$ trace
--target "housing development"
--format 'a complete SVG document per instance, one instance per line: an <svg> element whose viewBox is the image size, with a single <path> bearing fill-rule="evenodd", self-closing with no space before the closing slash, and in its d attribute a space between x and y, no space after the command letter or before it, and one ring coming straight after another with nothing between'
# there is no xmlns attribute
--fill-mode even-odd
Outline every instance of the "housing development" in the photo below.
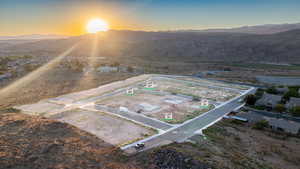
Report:
<svg viewBox="0 0 300 169"><path fill-rule="evenodd" d="M120 147L130 153L136 152L133 148L136 144L141 143L146 144L146 149L161 145L168 144L175 141L184 141L193 135L201 133L202 129L207 128L235 109L241 107L242 103L237 102L244 96L255 89L251 87L233 84L184 76L156 75L142 75L122 81L111 83L97 88L61 96L41 101L37 103L28 105L24 105L16 107L24 113L32 115L41 115L53 119L68 123L97 136L107 142Z"/></svg>

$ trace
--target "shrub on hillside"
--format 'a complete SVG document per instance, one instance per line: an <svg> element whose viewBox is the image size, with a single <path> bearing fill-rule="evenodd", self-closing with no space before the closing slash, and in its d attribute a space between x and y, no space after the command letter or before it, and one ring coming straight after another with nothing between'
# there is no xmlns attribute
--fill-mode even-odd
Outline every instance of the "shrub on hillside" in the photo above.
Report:
<svg viewBox="0 0 300 169"><path fill-rule="evenodd" d="M253 127L251 128L259 130L263 130L269 126L269 125L268 121L264 120L263 120L256 122L253 126Z"/></svg>
<svg viewBox="0 0 300 169"><path fill-rule="evenodd" d="M262 97L265 91L266 90L260 88L256 90L255 96L259 98Z"/></svg>
<svg viewBox="0 0 300 169"><path fill-rule="evenodd" d="M282 104L277 104L275 107L275 111L282 113L283 112L286 110L285 106Z"/></svg>
<svg viewBox="0 0 300 169"><path fill-rule="evenodd" d="M246 103L246 104L250 105L254 105L257 99L255 95L251 94L249 95L247 95L244 100Z"/></svg>
<svg viewBox="0 0 300 169"><path fill-rule="evenodd" d="M283 99L287 101L291 98L289 97L300 97L299 93L297 92L299 91L294 88L290 88L288 92L284 94Z"/></svg>
<svg viewBox="0 0 300 169"><path fill-rule="evenodd" d="M300 106L297 106L293 108L289 111L291 112L293 116L298 117L300 117Z"/></svg>
<svg viewBox="0 0 300 169"><path fill-rule="evenodd" d="M273 86L269 88L266 90L267 93L272 94L278 94L278 93L277 89Z"/></svg>

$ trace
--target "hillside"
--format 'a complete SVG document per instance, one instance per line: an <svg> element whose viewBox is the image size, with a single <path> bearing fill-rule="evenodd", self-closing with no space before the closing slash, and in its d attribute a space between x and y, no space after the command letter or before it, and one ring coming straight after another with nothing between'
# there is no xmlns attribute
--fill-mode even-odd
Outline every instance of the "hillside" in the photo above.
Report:
<svg viewBox="0 0 300 169"><path fill-rule="evenodd" d="M209 29L201 31L201 30L197 32L223 32L240 33L259 34L273 34L288 31L296 29L300 29L300 23L294 23L292 24L268 24L264 25L248 26L239 27L235 28L221 29Z"/></svg>
<svg viewBox="0 0 300 169"><path fill-rule="evenodd" d="M139 63L145 63L160 60L160 65L170 61L177 62L244 62L248 63L259 62L286 63L300 64L300 50L299 46L300 42L300 29L269 35L255 35L236 33L208 33L186 32L145 32L123 31L110 31L104 34L98 34L98 56L111 58L120 62ZM7 46L0 51L0 56L15 55L50 56L55 56L68 48L73 44L81 42L78 49L72 55L85 57L90 55L95 37L91 35L85 35L61 40L42 40L37 42L33 42L11 45Z"/></svg>
<svg viewBox="0 0 300 169"><path fill-rule="evenodd" d="M57 35L53 34L52 36L51 34L45 35L37 34L33 34L31 35L27 35L11 36L0 36L0 40L34 40L51 39L64 39L69 37L67 36L61 35Z"/></svg>
<svg viewBox="0 0 300 169"><path fill-rule="evenodd" d="M63 168L78 169L99 169L103 168L108 169L114 169L118 168L123 169L136 169L137 167L129 163L125 163L121 161L123 155L119 149L112 146L93 136L67 124L39 117L35 117L19 114L0 114L0 168L23 169L39 169L44 168L59 169Z"/></svg>

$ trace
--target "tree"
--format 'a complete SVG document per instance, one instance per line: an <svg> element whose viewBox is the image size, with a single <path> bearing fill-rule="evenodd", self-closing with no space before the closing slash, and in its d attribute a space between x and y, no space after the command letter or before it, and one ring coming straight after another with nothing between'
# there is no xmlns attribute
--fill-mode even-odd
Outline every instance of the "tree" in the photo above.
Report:
<svg viewBox="0 0 300 169"><path fill-rule="evenodd" d="M193 101L200 101L200 97L196 96L193 96Z"/></svg>
<svg viewBox="0 0 300 169"><path fill-rule="evenodd" d="M114 62L110 65L113 67L119 67L120 65L120 63L116 61L117 62Z"/></svg>
<svg viewBox="0 0 300 169"><path fill-rule="evenodd" d="M128 65L127 70L128 72L132 73L134 71L133 67L129 66Z"/></svg>
<svg viewBox="0 0 300 169"><path fill-rule="evenodd" d="M268 121L264 120L263 120L256 122L253 127L253 129L262 130L267 127L269 126L269 125Z"/></svg>
<svg viewBox="0 0 300 169"><path fill-rule="evenodd" d="M265 91L263 90L265 89L258 88L256 91L255 96L260 97L262 97Z"/></svg>
<svg viewBox="0 0 300 169"><path fill-rule="evenodd" d="M278 94L278 92L274 86L271 87L266 90L267 93L272 94Z"/></svg>
<svg viewBox="0 0 300 169"><path fill-rule="evenodd" d="M283 99L288 100L291 98L289 97L300 97L298 91L292 88L290 89L289 90L285 95L284 93Z"/></svg>
<svg viewBox="0 0 300 169"><path fill-rule="evenodd" d="M298 91L300 88L300 86L290 86L288 87L290 90L294 90Z"/></svg>
<svg viewBox="0 0 300 169"><path fill-rule="evenodd" d="M296 117L300 117L300 106L295 106L297 107L293 107L291 110L292 115Z"/></svg>
<svg viewBox="0 0 300 169"><path fill-rule="evenodd" d="M254 105L257 99L255 96L256 95L251 94L249 95L247 95L244 100L246 103L246 104L250 105Z"/></svg>
<svg viewBox="0 0 300 169"><path fill-rule="evenodd" d="M275 111L282 113L283 112L286 110L285 106L282 104L277 104L275 107Z"/></svg>

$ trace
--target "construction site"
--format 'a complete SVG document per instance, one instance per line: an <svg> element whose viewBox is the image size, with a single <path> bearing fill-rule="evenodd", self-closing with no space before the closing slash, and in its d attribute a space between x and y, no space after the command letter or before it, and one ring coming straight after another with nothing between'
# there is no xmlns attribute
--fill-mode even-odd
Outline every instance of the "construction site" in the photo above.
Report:
<svg viewBox="0 0 300 169"><path fill-rule="evenodd" d="M34 104L17 106L23 113L33 115L38 115L68 123L92 134L111 144L121 147L127 146L143 140L155 137L167 132L180 126L217 108L222 106L231 100L239 97L246 93L250 88L249 87L197 78L180 76L158 75L142 75L122 81L111 83L97 88L61 96L54 98L43 100Z"/></svg>

